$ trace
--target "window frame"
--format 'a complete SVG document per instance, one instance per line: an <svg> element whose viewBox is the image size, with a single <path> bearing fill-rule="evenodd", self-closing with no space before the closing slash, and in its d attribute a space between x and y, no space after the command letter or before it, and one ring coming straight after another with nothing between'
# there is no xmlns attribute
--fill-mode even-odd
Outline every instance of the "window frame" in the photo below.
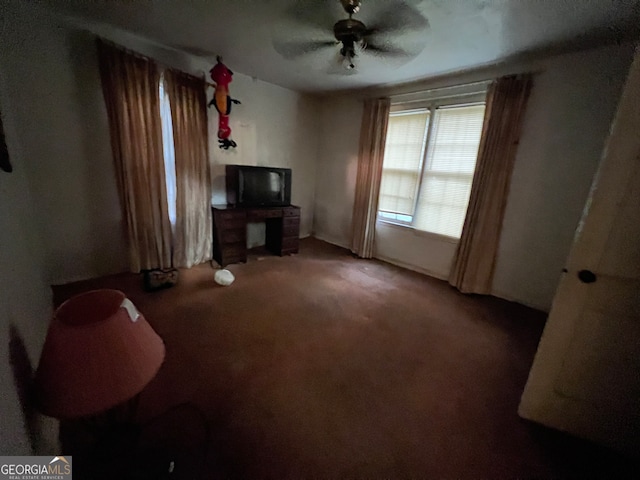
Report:
<svg viewBox="0 0 640 480"><path fill-rule="evenodd" d="M426 132L423 133L420 164L418 170L418 178L414 201L412 208L411 222L409 222L397 219L391 219L387 218L381 220L390 223L403 226L412 227L413 219L419 197L421 186L424 166L428 148L429 136L431 129L433 112L429 108L428 106L419 105L399 110L394 110L394 106L392 105L389 114L402 114L421 113L427 111L430 113L427 122L427 127ZM406 216L405 214L400 214L396 212L392 212L384 211L385 213L390 214ZM378 209L376 216L379 218L380 210Z"/></svg>
<svg viewBox="0 0 640 480"><path fill-rule="evenodd" d="M418 203L423 186L426 169L426 163L431 146L431 139L433 131L433 120L437 109L443 107L461 107L477 105L486 105L486 90L469 93L437 96L427 99L418 99L406 102L392 102L390 109L390 114L407 113L428 110L429 114L428 124L425 135L424 146L422 150L418 177L419 179L410 222L381 217L379 208L376 213L376 221L393 226L412 230L414 234L421 236L435 237L457 243L460 239L456 237L423 230L416 229L413 224Z"/></svg>

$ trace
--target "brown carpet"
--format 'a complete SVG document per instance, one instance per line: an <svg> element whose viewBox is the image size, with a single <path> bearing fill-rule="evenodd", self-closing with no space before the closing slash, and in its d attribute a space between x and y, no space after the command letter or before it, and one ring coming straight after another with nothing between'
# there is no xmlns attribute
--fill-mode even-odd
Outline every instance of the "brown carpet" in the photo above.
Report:
<svg viewBox="0 0 640 480"><path fill-rule="evenodd" d="M178 287L154 293L143 293L139 276L125 274L54 288L57 303L76 293L99 287L123 289L167 343L167 358L162 370L141 396L141 423L146 426L144 442L174 442L176 471L186 478L498 478L621 477L628 465L616 455L598 447L525 422L516 415L517 407L546 317L540 312L498 299L461 295L446 283L374 260L357 260L344 250L310 238L301 242L301 254L291 257L251 256L248 263L228 266L237 278L232 287L218 287L213 281L214 271L207 264L182 272Z"/></svg>

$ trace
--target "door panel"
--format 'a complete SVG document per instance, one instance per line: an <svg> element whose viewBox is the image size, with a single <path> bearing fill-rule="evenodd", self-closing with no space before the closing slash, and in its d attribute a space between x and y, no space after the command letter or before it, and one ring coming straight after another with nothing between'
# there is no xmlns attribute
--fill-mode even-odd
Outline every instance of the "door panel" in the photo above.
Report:
<svg viewBox="0 0 640 480"><path fill-rule="evenodd" d="M578 400L591 403L596 408L616 409L624 411L630 407L635 406L640 398L640 360L637 355L637 346L640 342L640 324L638 317L611 311L599 311L595 309L586 308L581 317L581 327L576 333L564 359L561 369L555 383L555 388L558 394ZM615 328L611 328L610 321L615 321ZM634 292L639 292L637 283Z"/></svg>
<svg viewBox="0 0 640 480"><path fill-rule="evenodd" d="M640 278L640 230L640 169L636 168L635 174L627 186L627 195L623 198L613 224L598 268L601 272L620 277L635 279Z"/></svg>
<svg viewBox="0 0 640 480"><path fill-rule="evenodd" d="M637 50L593 187L567 263L567 270L560 283L519 408L520 416L635 454L640 450L640 292L640 55ZM583 275L583 281L578 277L581 270L591 271L596 276Z"/></svg>

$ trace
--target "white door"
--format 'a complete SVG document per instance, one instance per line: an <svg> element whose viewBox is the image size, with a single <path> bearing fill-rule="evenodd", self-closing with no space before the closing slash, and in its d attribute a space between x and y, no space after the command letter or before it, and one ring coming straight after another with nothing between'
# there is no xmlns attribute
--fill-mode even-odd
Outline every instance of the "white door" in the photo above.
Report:
<svg viewBox="0 0 640 480"><path fill-rule="evenodd" d="M640 49L635 56L596 178L561 281L520 404L519 413L522 417L636 454L640 451Z"/></svg>

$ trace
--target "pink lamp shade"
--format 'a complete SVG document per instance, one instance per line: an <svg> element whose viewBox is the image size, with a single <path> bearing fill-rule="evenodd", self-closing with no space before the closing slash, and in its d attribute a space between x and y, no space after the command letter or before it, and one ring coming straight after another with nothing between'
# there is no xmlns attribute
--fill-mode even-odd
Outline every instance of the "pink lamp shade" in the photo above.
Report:
<svg viewBox="0 0 640 480"><path fill-rule="evenodd" d="M87 292L69 299L57 309L49 328L36 374L36 384L41 409L45 414L62 419L90 416L107 410L136 396L156 374L164 360L165 348L162 340L121 291L104 289Z"/></svg>

